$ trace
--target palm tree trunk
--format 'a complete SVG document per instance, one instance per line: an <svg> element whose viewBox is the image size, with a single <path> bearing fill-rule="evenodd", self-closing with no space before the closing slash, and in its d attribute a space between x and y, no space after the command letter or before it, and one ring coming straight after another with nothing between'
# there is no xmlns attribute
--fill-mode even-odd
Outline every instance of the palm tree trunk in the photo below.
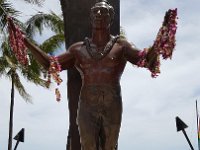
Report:
<svg viewBox="0 0 200 150"><path fill-rule="evenodd" d="M8 150L12 150L12 143L13 129L13 119L14 105L14 74L12 74L12 80L11 95L11 100L10 109L10 113L9 128L9 133L8 146Z"/></svg>
<svg viewBox="0 0 200 150"><path fill-rule="evenodd" d="M66 47L68 47L72 44L79 41L83 41L83 39L87 36L89 37L91 34L89 15L90 13L90 8L95 4L96 0L60 0L63 14L64 18L65 36L65 41ZM76 122L77 111L81 84L81 78L78 72L75 68L68 70L68 77L67 88L68 96L69 118L69 125L68 140L66 149L69 150L81 150L80 139L78 129ZM109 0L110 4L114 7L115 11L115 19L111 28L111 32L114 36L115 35L120 33L120 25L119 8L120 8L119 4L119 0Z"/></svg>

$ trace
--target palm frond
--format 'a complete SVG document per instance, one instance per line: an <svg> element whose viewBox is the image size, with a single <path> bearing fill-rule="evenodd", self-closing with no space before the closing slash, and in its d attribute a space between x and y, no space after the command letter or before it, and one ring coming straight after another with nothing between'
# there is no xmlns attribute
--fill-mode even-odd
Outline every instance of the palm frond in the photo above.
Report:
<svg viewBox="0 0 200 150"><path fill-rule="evenodd" d="M56 35L55 35L51 37L45 41L43 43L40 47L44 51L47 53L51 53L55 51L56 49L60 48L63 43L64 43L64 38L65 40L64 34L58 34Z"/></svg>
<svg viewBox="0 0 200 150"><path fill-rule="evenodd" d="M40 76L41 76L41 73L42 67L36 60L31 53L30 55L29 53L29 66L28 67L34 72Z"/></svg>
<svg viewBox="0 0 200 150"><path fill-rule="evenodd" d="M2 0L0 4L0 29L3 30L4 30L5 26L6 28L7 22L7 17L9 16L16 17L19 13L20 12L16 10L11 6L13 5L5 0Z"/></svg>
<svg viewBox="0 0 200 150"><path fill-rule="evenodd" d="M16 18L13 17L12 19L15 25L17 25L21 30L21 31L25 33L26 32L26 28L25 24Z"/></svg>
<svg viewBox="0 0 200 150"><path fill-rule="evenodd" d="M51 12L49 16L48 15L49 19L49 22L48 22L46 27L48 27L48 26L52 28L50 29L56 33L63 33L64 35L64 24L63 17L56 14L52 11Z"/></svg>
<svg viewBox="0 0 200 150"><path fill-rule="evenodd" d="M9 68L11 68L16 69L17 67L18 66L14 63L13 62L12 58L11 58L8 56L4 56L9 66Z"/></svg>
<svg viewBox="0 0 200 150"><path fill-rule="evenodd" d="M37 85L39 85L43 87L48 88L47 85L47 84L46 80L45 80L41 78L40 79L40 74L38 74L35 72L34 72L29 66L25 68L23 67L22 66L20 70L23 76L27 81L32 82Z"/></svg>
<svg viewBox="0 0 200 150"><path fill-rule="evenodd" d="M33 58L32 61L31 61L29 66L27 67L25 67L19 64L15 57L11 51L12 50L8 50L8 48L10 48L8 44L7 46L7 42L4 42L4 47L3 56L7 63L9 68L13 68L18 69L18 71L22 72L23 77L27 79L27 80L36 84L36 85L40 85L44 87L46 87L46 82L40 78L41 70L40 72L41 67Z"/></svg>
<svg viewBox="0 0 200 150"><path fill-rule="evenodd" d="M28 66L32 71L41 76L41 72L42 74L41 70L43 70L43 69L42 65L40 65L32 54L30 50L27 51L29 60L29 66ZM33 44L39 47L39 43L38 45L37 42L32 39L29 39Z"/></svg>
<svg viewBox="0 0 200 150"><path fill-rule="evenodd" d="M42 5L45 0L24 0L25 2L38 5L38 6L42 6Z"/></svg>
<svg viewBox="0 0 200 150"><path fill-rule="evenodd" d="M2 55L4 58L8 57L12 62L12 63L17 65L18 63L16 58L11 49L9 44L8 39L4 41L1 46L2 51Z"/></svg>
<svg viewBox="0 0 200 150"><path fill-rule="evenodd" d="M39 13L33 16L26 22L27 26L26 30L27 36L33 39L33 37L35 34L36 33L39 31L40 34L42 34L43 26L43 22L42 24L43 17L41 13Z"/></svg>
<svg viewBox="0 0 200 150"><path fill-rule="evenodd" d="M27 33L29 37L33 37L36 32L39 31L40 34L42 34L43 27L45 27L50 28L53 32L58 33L63 33L64 35L64 27L63 20L59 16L52 12L49 14L45 14L41 12L38 13L30 18L26 23L27 27L26 33Z"/></svg>
<svg viewBox="0 0 200 150"><path fill-rule="evenodd" d="M9 66L5 58L6 57L0 57L0 77L4 75L5 76L6 74L6 70L8 67Z"/></svg>
<svg viewBox="0 0 200 150"><path fill-rule="evenodd" d="M0 28L0 55L2 55L2 47L1 46L3 42L7 39L7 32L5 30L1 30Z"/></svg>
<svg viewBox="0 0 200 150"><path fill-rule="evenodd" d="M31 97L26 91L22 83L21 82L20 78L16 71L16 70L11 68L8 72L7 75L12 80L14 80L14 83L15 87L19 93L22 97L24 99L27 101L31 102Z"/></svg>

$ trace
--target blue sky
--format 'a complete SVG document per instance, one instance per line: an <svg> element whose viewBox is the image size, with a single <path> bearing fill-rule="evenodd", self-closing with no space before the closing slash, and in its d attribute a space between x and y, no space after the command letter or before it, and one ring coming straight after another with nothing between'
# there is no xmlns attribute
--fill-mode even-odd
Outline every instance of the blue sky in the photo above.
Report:
<svg viewBox="0 0 200 150"><path fill-rule="evenodd" d="M128 63L121 80L123 103L123 118L119 141L119 150L133 150L131 149L142 150L150 149L159 150L175 150L190 149L182 133L176 133L175 118L177 115L190 127L186 131L195 149L197 149L196 130L195 101L200 99L200 54L199 50L200 32L200 0L150 0L123 0L121 3L121 25L124 29L128 40L141 49L148 47L152 44L162 23L165 12L171 8L178 8L178 24L176 48L173 55L172 60L161 60L161 74L156 79L152 79L147 69L140 69ZM64 150L67 138L68 124L68 112L66 86L66 70L61 74L64 81L61 86L62 98L62 102L58 103L54 99L53 87L49 90L44 89L29 83L23 80L27 90L32 96L33 104L26 103L16 91L14 122L14 135L22 128L26 129L25 143L19 145L18 149L25 150ZM7 79L1 77L0 88L0 150L7 149L10 92L11 84ZM32 14L38 11L47 11L52 10L60 14L60 10L59 1L51 0L46 0L43 10L35 6L23 4L21 1L15 1L14 6L23 12L21 19L28 18ZM46 30L45 36L51 35ZM45 38L37 36L38 40ZM12 144L15 145L15 140Z"/></svg>

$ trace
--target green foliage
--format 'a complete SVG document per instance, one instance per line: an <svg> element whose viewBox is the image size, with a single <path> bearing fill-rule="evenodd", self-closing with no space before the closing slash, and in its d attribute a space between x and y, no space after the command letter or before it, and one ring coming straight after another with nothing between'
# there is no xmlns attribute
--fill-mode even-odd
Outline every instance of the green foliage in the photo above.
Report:
<svg viewBox="0 0 200 150"><path fill-rule="evenodd" d="M34 65L32 64L31 64L26 67L23 66L19 64L12 52L9 45L8 41L4 41L1 46L2 51L2 55L0 58L0 77L3 75L9 79L10 79L11 81L13 76L14 82L15 87L19 93L24 99L28 101L30 100L30 96L26 91L22 83L21 82L19 75L19 73L28 81L41 86L46 87L46 81L40 78L40 72L38 72L38 68L34 70L32 66Z"/></svg>
<svg viewBox="0 0 200 150"><path fill-rule="evenodd" d="M6 75L6 69L8 66L8 64L5 58L4 57L0 57L0 77L1 77Z"/></svg>
<svg viewBox="0 0 200 150"><path fill-rule="evenodd" d="M25 100L30 101L30 96L26 91L22 83L21 84L20 74L28 81L41 86L46 87L46 81L41 78L41 66L36 63L35 58L34 60L32 56L29 52L29 61L30 59L29 66L25 67L18 63L15 56L14 55L9 44L8 37L7 22L7 18L8 16L12 16L13 20L13 22L17 25L25 32L26 26L25 28L25 24L24 24L15 18L19 13L19 11L17 11L12 7L11 3L10 3L5 0L1 0L0 3L0 35L1 39L0 48L0 77L4 76L13 81L14 81L14 85L17 90L19 93ZM34 1L29 1L32 2Z"/></svg>
<svg viewBox="0 0 200 150"><path fill-rule="evenodd" d="M41 12L39 12L39 13L31 17L26 23L27 26L26 33L28 33L28 37L29 37L33 38L34 34L39 31L40 34L42 34L42 32L44 28L44 27L48 27L49 28L54 32L57 34L64 34L64 24L62 18L57 15L53 12L52 12L49 14L45 14Z"/></svg>
<svg viewBox="0 0 200 150"><path fill-rule="evenodd" d="M12 16L14 17L18 15L19 13L19 11L18 11L13 8L11 3L10 3L6 0L0 0L0 29L3 30L4 30L5 26L6 28L7 22L7 18L8 16Z"/></svg>
<svg viewBox="0 0 200 150"><path fill-rule="evenodd" d="M44 1L45 0L24 0L25 2L38 5L38 6L42 6L42 5Z"/></svg>
<svg viewBox="0 0 200 150"><path fill-rule="evenodd" d="M25 100L30 102L31 98L30 96L26 91L22 83L21 82L20 78L16 70L17 69L12 68L7 72L7 76L10 80L14 81L14 85L17 90L22 97L24 100L25 98Z"/></svg>
<svg viewBox="0 0 200 150"><path fill-rule="evenodd" d="M63 43L65 38L64 39L64 34L58 34L56 35L55 35L44 41L43 43L40 47L41 49L47 53L51 53L55 51L56 49L60 48Z"/></svg>

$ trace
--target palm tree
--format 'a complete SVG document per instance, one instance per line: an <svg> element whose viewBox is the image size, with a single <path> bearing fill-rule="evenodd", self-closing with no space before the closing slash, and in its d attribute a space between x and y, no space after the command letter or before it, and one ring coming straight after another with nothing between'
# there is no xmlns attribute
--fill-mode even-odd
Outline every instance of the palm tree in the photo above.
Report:
<svg viewBox="0 0 200 150"><path fill-rule="evenodd" d="M19 93L26 101L31 101L30 96L26 91L23 85L20 80L20 77L19 72L25 78L29 81L30 81L41 86L46 87L46 81L40 78L40 74L37 74L40 72L37 72L38 70L34 64L34 60L32 60L32 63L26 68L22 66L19 64L18 63L15 57L11 51L9 46L8 41L4 41L2 45L1 44L2 55L0 58L0 74L5 76L9 78L7 79L10 79L12 83L11 94L10 116L9 133L9 150L12 149L12 139L13 121L13 117L14 99L14 89L16 88Z"/></svg>
<svg viewBox="0 0 200 150"><path fill-rule="evenodd" d="M41 85L45 87L46 86L46 82L40 78L40 72L34 60L30 58L30 64L28 68L26 68L20 65L17 61L11 50L8 40L6 32L7 28L7 19L8 15L11 16L17 16L18 11L17 11L13 8L12 7L10 3L9 3L5 0L1 0L0 3L0 26L1 30L0 32L4 40L1 44L1 49L0 47L1 52L0 63L0 76L4 75L10 79L11 79L12 84L11 91L11 97L10 112L9 131L8 146L8 150L12 150L12 146L13 126L13 119L14 99L14 94L15 88L17 89L19 93L24 99L28 101L30 100L30 96L25 90L25 89L20 80L20 76L18 75L18 71L19 72L28 80L37 84ZM16 23L20 23L20 22L15 19ZM32 1L30 2L34 2L36 1Z"/></svg>
<svg viewBox="0 0 200 150"><path fill-rule="evenodd" d="M10 114L9 129L8 150L12 150L12 145L13 123L13 119L14 97L14 86L18 88L17 89L22 97L27 100L30 100L30 96L25 90L25 89L21 83L20 80L17 70L20 70L23 76L24 76L29 80L33 80L35 84L39 84L43 86L47 86L43 80L38 80L39 77L41 73L41 70L43 70L39 64L33 58L31 54L29 54L30 61L30 65L26 68L20 66L11 52L11 51L8 40L6 38L5 42L3 42L1 46L2 54L0 61L0 75L4 75L9 77L10 80L11 78L12 84L11 95ZM38 29L42 34L43 25L50 27L56 34L48 39L41 45L40 46L43 51L50 53L52 52L57 48L64 42L63 23L61 17L57 16L55 13L51 12L51 14L47 14L39 13L30 18L26 23L25 26L20 22L16 19L14 18L15 23L19 25L27 34L29 38L33 38L34 36L35 30ZM8 14L12 16L16 15L16 13L20 13L18 11L14 10L11 6L11 4L6 1L1 1L0 9L1 23L1 32L4 36L2 37L7 38L7 34L4 34L7 27L7 21L6 19ZM32 42L36 43L33 39ZM8 69L9 68L9 72L6 72Z"/></svg>

